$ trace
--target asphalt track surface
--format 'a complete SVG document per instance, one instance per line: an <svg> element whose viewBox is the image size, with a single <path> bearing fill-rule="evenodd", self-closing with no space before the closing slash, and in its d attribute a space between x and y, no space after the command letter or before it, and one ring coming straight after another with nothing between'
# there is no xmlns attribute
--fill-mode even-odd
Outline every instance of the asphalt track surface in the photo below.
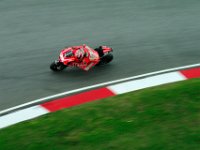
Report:
<svg viewBox="0 0 200 150"><path fill-rule="evenodd" d="M43 97L74 89L112 80L128 77L155 71L192 64L199 63L200 57L200 0L167 0L163 1L159 0L81 0L27 0L0 0L0 110L2 110ZM61 49L66 46L79 45L84 43L96 48L98 45L106 45L111 46L114 50L114 61L109 65L102 67L97 67L87 72L77 69L68 69L59 73L53 73L49 68L49 64L56 59Z"/></svg>

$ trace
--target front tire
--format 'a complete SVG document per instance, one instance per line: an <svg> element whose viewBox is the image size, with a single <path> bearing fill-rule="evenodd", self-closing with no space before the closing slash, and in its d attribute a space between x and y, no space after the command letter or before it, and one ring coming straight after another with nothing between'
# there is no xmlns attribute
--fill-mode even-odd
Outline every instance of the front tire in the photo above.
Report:
<svg viewBox="0 0 200 150"><path fill-rule="evenodd" d="M53 61L55 62L51 63L50 68L52 71L61 71L67 67L62 63L57 61Z"/></svg>

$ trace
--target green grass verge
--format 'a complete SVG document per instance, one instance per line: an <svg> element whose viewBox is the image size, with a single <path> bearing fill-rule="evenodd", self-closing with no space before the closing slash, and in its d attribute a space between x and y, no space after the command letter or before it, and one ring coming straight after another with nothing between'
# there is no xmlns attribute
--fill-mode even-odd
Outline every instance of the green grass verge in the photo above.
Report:
<svg viewBox="0 0 200 150"><path fill-rule="evenodd" d="M89 103L79 106L49 114L33 120L25 122L0 130L0 150L6 150L25 149L36 150L40 149L45 150L52 150L71 149L76 150L86 149L91 150L124 149L128 149L132 150L137 149L143 150L144 149L154 149L163 150L174 149L181 150L185 149L190 150L200 149L200 78L157 87L121 95L99 101Z"/></svg>

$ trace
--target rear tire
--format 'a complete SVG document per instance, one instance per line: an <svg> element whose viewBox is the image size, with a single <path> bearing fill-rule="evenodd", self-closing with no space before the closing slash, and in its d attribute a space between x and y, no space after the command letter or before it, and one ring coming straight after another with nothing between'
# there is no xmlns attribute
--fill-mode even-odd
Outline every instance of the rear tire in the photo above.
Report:
<svg viewBox="0 0 200 150"><path fill-rule="evenodd" d="M98 66L103 65L110 63L113 59L113 54L111 53L109 53L107 54L102 57L101 58L100 62L96 65Z"/></svg>
<svg viewBox="0 0 200 150"><path fill-rule="evenodd" d="M62 63L57 61L53 61L55 62L51 63L50 68L52 71L61 71L67 67Z"/></svg>

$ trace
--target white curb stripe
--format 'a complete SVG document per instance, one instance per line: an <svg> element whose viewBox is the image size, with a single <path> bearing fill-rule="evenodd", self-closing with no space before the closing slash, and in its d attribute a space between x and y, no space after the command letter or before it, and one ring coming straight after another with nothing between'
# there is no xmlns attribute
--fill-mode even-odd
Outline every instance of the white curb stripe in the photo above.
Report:
<svg viewBox="0 0 200 150"><path fill-rule="evenodd" d="M116 94L121 94L137 90L146 88L151 87L168 83L171 83L179 81L186 80L186 78L178 72L171 72L173 73L168 73L151 77L148 77L146 78L133 81L130 81L114 85L106 87L110 90Z"/></svg>
<svg viewBox="0 0 200 150"><path fill-rule="evenodd" d="M4 116L0 117L0 128L4 128L11 125L27 120L43 115L49 113L49 111L44 108L43 107L38 105L39 106L35 106L21 110L15 112L10 114L8 114Z"/></svg>

